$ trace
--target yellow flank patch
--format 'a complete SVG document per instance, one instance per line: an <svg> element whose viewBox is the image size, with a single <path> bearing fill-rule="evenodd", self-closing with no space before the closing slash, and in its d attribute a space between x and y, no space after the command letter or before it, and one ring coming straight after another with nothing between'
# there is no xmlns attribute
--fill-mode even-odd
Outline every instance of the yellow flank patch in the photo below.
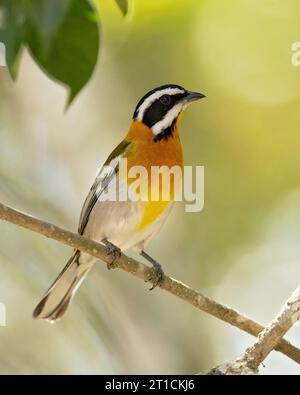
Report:
<svg viewBox="0 0 300 395"><path fill-rule="evenodd" d="M154 202L148 201L150 202L144 202L144 211L142 219L140 223L137 228L138 231L141 231L145 229L149 225L155 221L164 211L167 207L167 205L171 202L165 201L152 201Z"/></svg>

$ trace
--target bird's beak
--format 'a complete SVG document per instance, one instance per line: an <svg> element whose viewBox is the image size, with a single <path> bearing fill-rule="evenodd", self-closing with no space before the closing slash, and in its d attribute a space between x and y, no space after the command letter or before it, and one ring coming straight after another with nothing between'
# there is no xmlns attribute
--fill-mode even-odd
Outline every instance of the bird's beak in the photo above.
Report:
<svg viewBox="0 0 300 395"><path fill-rule="evenodd" d="M188 95L185 98L187 102L192 102L198 100L199 100L206 97L204 94L196 92L190 91L188 91Z"/></svg>

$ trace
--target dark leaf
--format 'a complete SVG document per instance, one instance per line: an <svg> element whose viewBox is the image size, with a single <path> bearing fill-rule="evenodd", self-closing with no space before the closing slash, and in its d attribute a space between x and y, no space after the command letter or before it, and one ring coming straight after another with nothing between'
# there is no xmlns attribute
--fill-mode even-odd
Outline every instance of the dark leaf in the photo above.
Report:
<svg viewBox="0 0 300 395"><path fill-rule="evenodd" d="M30 50L36 60L49 76L68 86L70 90L68 104L70 104L75 97L91 77L97 61L99 46L99 41L98 20L96 12L87 0L74 0L54 1L55 5L53 4L49 5L49 0L34 0L33 4L30 8L30 17L28 23L26 39Z"/></svg>
<svg viewBox="0 0 300 395"><path fill-rule="evenodd" d="M54 35L60 24L62 23L67 11L71 5L72 0L53 0L49 1L45 0L30 0L27 4L26 10L27 18L28 23L38 32L44 47L50 45Z"/></svg>
<svg viewBox="0 0 300 395"><path fill-rule="evenodd" d="M50 78L57 80L68 87L70 91L68 103L70 103L91 77L96 64L99 47L98 15L88 0L0 0L0 41L4 43L6 48L6 62L11 75L14 79L17 74L21 47L26 44L37 62Z"/></svg>
<svg viewBox="0 0 300 395"><path fill-rule="evenodd" d="M6 54L6 63L9 71L12 78L15 79L17 74L20 56L20 52L22 44L25 18L24 17L24 6L22 2L17 0L0 0L0 41L5 44Z"/></svg>
<svg viewBox="0 0 300 395"><path fill-rule="evenodd" d="M119 7L123 14L124 15L126 15L128 12L128 0L116 0L117 3Z"/></svg>

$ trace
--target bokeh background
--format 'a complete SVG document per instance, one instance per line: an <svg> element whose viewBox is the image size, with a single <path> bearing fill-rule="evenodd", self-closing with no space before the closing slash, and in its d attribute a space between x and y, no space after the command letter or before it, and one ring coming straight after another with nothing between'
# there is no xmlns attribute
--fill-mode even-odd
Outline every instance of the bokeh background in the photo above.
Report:
<svg viewBox="0 0 300 395"><path fill-rule="evenodd" d="M90 82L65 113L66 90L46 77L25 51L17 83L12 82L5 68L0 67L0 200L5 203L72 230L76 229L80 209L98 168L127 131L136 102L147 91L160 84L175 83L206 94L207 98L189 109L182 121L181 132L186 165L205 165L205 207L201 213L185 213L183 203L178 203L163 229L147 249L162 262L167 273L214 298L265 324L270 320L300 281L300 69L291 65L291 44L300 40L300 3L296 0L137 0L132 0L128 17L123 18L114 1L98 0L102 23L102 44L97 68ZM70 253L70 248L9 224L0 223L0 300L7 306L7 327L0 327L0 373L38 374L131 373L194 373L205 370L236 357L253 341L252 337L200 311L159 289L149 293L148 285L120 271L109 271L100 262L82 286L65 318L54 325L32 320L31 314L36 303L62 268ZM300 374L300 366L274 351L266 361L261 373L278 374ZM300 328L296 325L286 337L300 346Z"/></svg>

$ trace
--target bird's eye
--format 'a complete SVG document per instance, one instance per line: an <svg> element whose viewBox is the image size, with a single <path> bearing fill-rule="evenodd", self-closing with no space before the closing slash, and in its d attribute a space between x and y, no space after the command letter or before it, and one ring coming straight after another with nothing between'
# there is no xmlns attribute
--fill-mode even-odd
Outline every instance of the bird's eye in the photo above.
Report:
<svg viewBox="0 0 300 395"><path fill-rule="evenodd" d="M169 105L171 101L171 99L169 95L163 95L162 97L161 95L160 102L164 105Z"/></svg>

